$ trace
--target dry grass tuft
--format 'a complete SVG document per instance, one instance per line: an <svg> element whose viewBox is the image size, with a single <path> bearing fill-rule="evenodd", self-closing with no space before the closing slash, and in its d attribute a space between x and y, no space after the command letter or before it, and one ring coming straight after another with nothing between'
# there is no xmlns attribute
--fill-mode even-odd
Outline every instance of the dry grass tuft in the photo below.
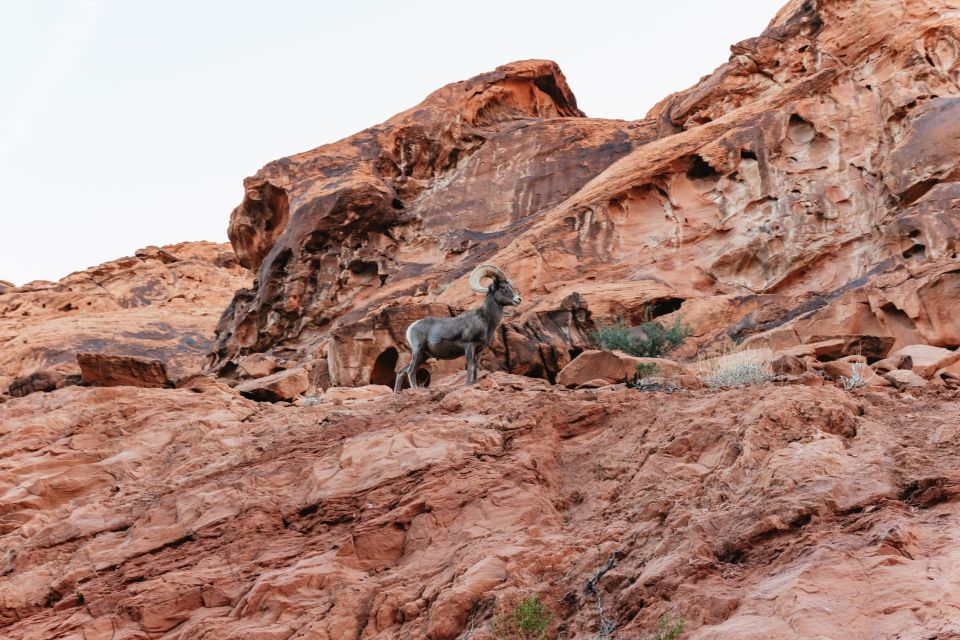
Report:
<svg viewBox="0 0 960 640"><path fill-rule="evenodd" d="M699 359L697 363L698 374L707 386L713 388L739 386L751 384L759 384L770 380L774 377L770 365L774 352L768 348L735 348L713 357Z"/></svg>

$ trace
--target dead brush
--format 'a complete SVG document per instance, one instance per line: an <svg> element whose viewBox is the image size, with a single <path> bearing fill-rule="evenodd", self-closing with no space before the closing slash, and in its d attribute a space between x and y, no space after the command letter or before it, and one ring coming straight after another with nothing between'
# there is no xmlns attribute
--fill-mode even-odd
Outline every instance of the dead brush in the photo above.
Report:
<svg viewBox="0 0 960 640"><path fill-rule="evenodd" d="M770 364L774 352L768 348L733 348L715 356L698 358L697 365L698 374L706 385L711 388L732 387L763 383L772 380L774 376Z"/></svg>

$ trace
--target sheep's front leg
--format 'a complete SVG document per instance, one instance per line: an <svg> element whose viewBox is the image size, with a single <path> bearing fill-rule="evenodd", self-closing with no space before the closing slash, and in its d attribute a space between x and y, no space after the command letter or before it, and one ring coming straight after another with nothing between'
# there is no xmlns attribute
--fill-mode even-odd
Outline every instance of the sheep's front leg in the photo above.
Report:
<svg viewBox="0 0 960 640"><path fill-rule="evenodd" d="M471 385L476 381L474 375L475 371L476 349L476 344L472 342L468 342L465 344L466 366L466 385Z"/></svg>
<svg viewBox="0 0 960 640"><path fill-rule="evenodd" d="M479 375L479 370L481 357L483 350L483 345L475 349L474 357L473 372L472 376L474 384L478 381Z"/></svg>

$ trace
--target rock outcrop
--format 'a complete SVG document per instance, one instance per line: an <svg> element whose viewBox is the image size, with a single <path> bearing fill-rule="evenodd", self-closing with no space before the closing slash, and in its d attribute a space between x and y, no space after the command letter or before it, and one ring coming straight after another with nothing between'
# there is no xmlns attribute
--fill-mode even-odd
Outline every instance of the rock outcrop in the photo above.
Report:
<svg viewBox="0 0 960 640"><path fill-rule="evenodd" d="M119 356L94 353L77 353L77 361L80 368L82 381L86 384L94 386L119 386L160 387L172 385L167 376L166 366L162 361L132 356Z"/></svg>
<svg viewBox="0 0 960 640"><path fill-rule="evenodd" d="M48 370L70 375L80 373L76 358L77 353L86 352L149 358L163 361L174 377L186 372L201 370L212 345L217 319L235 291L250 282L229 246L203 242L142 249L135 256L122 258L68 276L56 283L33 283L0 291L0 375L17 378Z"/></svg>
<svg viewBox="0 0 960 640"><path fill-rule="evenodd" d="M960 509L960 325L952 304L960 290L958 136L960 8L953 0L790 0L762 35L734 45L731 59L695 86L668 97L637 123L585 118L555 63L522 61L438 90L415 108L343 141L271 163L250 179L228 229L235 253L209 242L153 247L52 283L0 286L0 637L16 639L366 639L494 640L489 621L531 592L554 614L550 638L647 637L662 615L684 616L690 640L835 637L863 638L960 638ZM478 385L464 388L463 362L434 362L417 375L427 388L392 394L394 372L406 357L405 328L423 315L450 315L476 303L465 276L478 262L496 262L509 272L526 300L500 327ZM630 323L681 318L693 334L660 368L671 379L613 385L645 359L591 351L597 321L617 316ZM91 353L86 385L148 381L164 387L81 386L76 354ZM737 364L737 376L713 376L720 361Z"/></svg>
<svg viewBox="0 0 960 640"><path fill-rule="evenodd" d="M733 45L731 59L693 87L662 100L641 122L583 118L558 67L542 60L515 63L440 90L409 111L348 139L269 164L246 182L246 196L231 218L231 239L243 263L256 271L255 287L240 292L222 319L214 364L221 375L234 376L240 358L258 352L324 363L332 385L383 383L374 372L407 356L403 330L421 315L454 313L475 303L464 274L481 261L505 266L528 300L505 323L486 364L491 368L552 379L574 354L592 346L588 335L598 317L682 316L695 332L691 350L747 340L779 350L799 344L857 337L859 352L875 360L915 342L946 347L960 345L960 327L949 303L960 287L956 258L960 181L957 169L958 57L960 20L948 0L794 1L785 6L762 35Z"/></svg>
<svg viewBox="0 0 960 640"><path fill-rule="evenodd" d="M957 391L877 389L851 396L837 388L769 385L721 392L642 393L631 389L564 391L537 380L497 372L472 389L441 381L431 390L368 394L365 401L320 400L309 407L250 402L221 384L201 390L69 387L0 404L0 479L4 509L0 524L0 627L5 638L142 637L199 638L313 637L457 639L471 624L476 638L492 639L485 624L498 602L516 593L538 592L572 638L595 636L598 598L620 637L645 637L662 614L684 615L689 639L836 637L951 637L960 596L955 580L960 531Z"/></svg>

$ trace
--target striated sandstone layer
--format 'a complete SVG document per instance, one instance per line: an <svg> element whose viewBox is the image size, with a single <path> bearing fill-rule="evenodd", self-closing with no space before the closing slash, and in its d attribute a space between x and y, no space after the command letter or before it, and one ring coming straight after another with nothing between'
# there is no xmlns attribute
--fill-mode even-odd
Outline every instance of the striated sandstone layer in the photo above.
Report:
<svg viewBox="0 0 960 640"><path fill-rule="evenodd" d="M835 387L759 387L723 392L642 393L627 389L567 391L524 377L497 372L466 389L460 375L430 390L304 407L257 404L216 383L197 393L188 390L72 387L0 404L0 559L0 633L6 638L324 639L370 638L491 639L487 623L499 600L535 590L554 612L563 638L593 638L598 630L597 597L620 638L644 637L662 614L684 615L689 639L834 638L960 638L960 459L956 454L960 414L957 392L924 392L912 397L887 388L848 394ZM586 584L605 567L591 592Z"/></svg>
<svg viewBox="0 0 960 640"><path fill-rule="evenodd" d="M265 352L323 368L334 386L385 382L383 373L408 357L403 331L411 320L429 313L451 314L476 303L464 275L482 261L504 266L523 292L525 302L504 324L486 366L551 379L577 352L590 346L588 335L598 317L682 314L696 334L686 352L734 341L761 341L777 349L835 338L866 335L886 351L917 342L952 347L960 344L960 325L950 303L960 288L956 257L960 208L960 5L954 0L794 1L785 5L762 35L733 45L731 59L693 87L662 100L643 121L629 122L584 118L557 65L544 61L517 62L438 91L414 108L350 138L268 164L246 183L246 197L231 217L230 237L242 262L256 272L255 287L239 292L222 319L213 365L220 374L232 377L247 354Z"/></svg>
<svg viewBox="0 0 960 640"><path fill-rule="evenodd" d="M229 246L205 241L142 249L134 256L122 258L66 276L57 283L39 281L0 291L0 377L16 378L47 370L78 375L76 353L87 352L154 358L164 361L173 375L203 368L206 355L212 347L217 319L235 291L250 282Z"/></svg>
<svg viewBox="0 0 960 640"><path fill-rule="evenodd" d="M960 392L924 380L958 381L957 245L960 7L948 0L790 1L760 37L734 45L732 59L690 89L666 98L641 122L585 118L557 66L544 60L514 63L435 92L420 105L349 139L269 164L251 179L229 225L234 253L208 242L153 248L52 283L0 287L0 385L17 379L17 396L0 403L0 636L18 639L493 640L489 622L512 601L535 592L554 613L551 639L646 638L664 613L686 617L685 638L960 638ZM643 392L617 385L571 391L551 384L562 367L591 346L587 335L599 317L618 314L636 322L646 310L668 319L679 312L696 333L680 356L735 340L774 347L781 379L793 382L719 391ZM390 394L393 370L405 358L404 328L423 314L453 314L475 302L464 277L480 261L507 268L526 300L506 321L485 364L496 371L468 390L456 362L435 364L423 374L431 389ZM77 351L162 360L181 388L64 386L76 373ZM849 375L866 361L886 376L847 393L824 379ZM188 375L210 350L210 375Z"/></svg>

